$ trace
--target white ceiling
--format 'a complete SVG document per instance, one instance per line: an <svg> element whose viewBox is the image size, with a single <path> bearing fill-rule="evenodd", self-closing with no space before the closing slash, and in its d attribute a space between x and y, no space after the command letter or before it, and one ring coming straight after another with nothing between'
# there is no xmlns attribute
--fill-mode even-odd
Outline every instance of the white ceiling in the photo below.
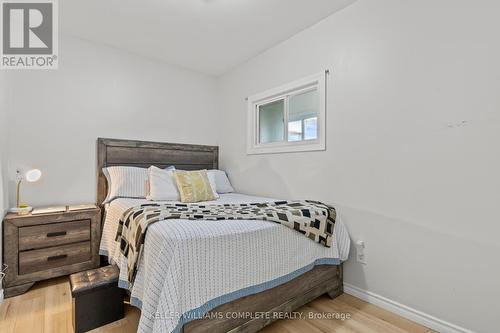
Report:
<svg viewBox="0 0 500 333"><path fill-rule="evenodd" d="M350 4L356 0L65 0L59 2L60 29L62 33L105 44L211 75L220 75L267 49Z"/></svg>

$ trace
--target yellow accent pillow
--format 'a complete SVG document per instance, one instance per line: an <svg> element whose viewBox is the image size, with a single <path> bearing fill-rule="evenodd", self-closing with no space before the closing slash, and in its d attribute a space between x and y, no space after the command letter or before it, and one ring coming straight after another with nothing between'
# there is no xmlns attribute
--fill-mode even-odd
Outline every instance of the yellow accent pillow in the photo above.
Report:
<svg viewBox="0 0 500 333"><path fill-rule="evenodd" d="M207 172L207 170L185 171L175 170L174 173L177 185L181 198L181 202L187 203L191 203L195 202L215 200L216 198L212 189L210 183Z"/></svg>

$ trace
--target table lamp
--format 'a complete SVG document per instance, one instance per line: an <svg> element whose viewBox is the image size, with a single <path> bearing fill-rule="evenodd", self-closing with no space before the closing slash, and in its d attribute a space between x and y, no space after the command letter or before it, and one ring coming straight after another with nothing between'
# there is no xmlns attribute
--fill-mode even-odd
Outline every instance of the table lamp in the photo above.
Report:
<svg viewBox="0 0 500 333"><path fill-rule="evenodd" d="M16 177L17 182L16 203L16 207L9 210L11 212L16 213L19 215L25 215L29 213L33 208L24 203L20 203L20 194L21 184L24 179L28 182L34 182L38 181L41 177L42 173L39 169L32 169L23 174L18 169Z"/></svg>

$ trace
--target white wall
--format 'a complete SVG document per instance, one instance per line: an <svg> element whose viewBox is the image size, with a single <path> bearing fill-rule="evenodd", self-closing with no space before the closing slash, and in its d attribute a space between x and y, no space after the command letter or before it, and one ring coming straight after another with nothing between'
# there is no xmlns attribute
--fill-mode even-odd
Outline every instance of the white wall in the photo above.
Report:
<svg viewBox="0 0 500 333"><path fill-rule="evenodd" d="M183 143L216 144L214 109L215 91L215 79L160 62L150 60L118 50L64 36L60 42L60 58L59 69L54 71L11 71L8 83L12 90L12 108L8 115L8 127L9 143L7 148L9 159L7 170L11 179L9 183L10 205L15 201L14 178L16 167L39 168L43 171L43 178L35 184L24 184L22 200L32 205L48 205L84 202L95 202L96 188L96 138L101 137L179 142Z"/></svg>
<svg viewBox="0 0 500 333"><path fill-rule="evenodd" d="M460 326L480 332L497 332L498 316L494 310L500 308L500 266L498 262L500 225L497 210L500 199L500 154L497 145L500 140L500 100L498 92L500 81L500 44L498 40L500 3L496 1L441 0L437 1L361 0L240 66L219 79L221 166L227 170L238 191L283 198L310 198L336 204L354 239L366 240L368 264L364 267L350 259L345 268L345 282L388 298ZM246 155L246 96L327 69L333 70L328 85L327 150L323 152L295 153L268 155Z"/></svg>
<svg viewBox="0 0 500 333"><path fill-rule="evenodd" d="M0 270L3 266L3 218L8 206L7 191L6 172L5 174L7 159L6 155L7 139L7 135L6 131L7 127L6 121L7 111L10 105L9 92L9 88L7 84L7 73L0 71ZM3 299L3 292L2 285L0 282L0 303Z"/></svg>
<svg viewBox="0 0 500 333"><path fill-rule="evenodd" d="M6 187L4 190L4 186L6 186L6 181L4 180L7 157L6 159L7 134L6 132L7 128L6 119L7 115L7 111L9 107L9 103L7 81L7 74L4 72L0 72L0 218L3 219L4 213L8 206L6 192ZM2 241L0 236L0 246ZM1 252L1 245L0 247L0 254ZM1 256L0 261L1 263ZM1 226L1 220L0 223Z"/></svg>

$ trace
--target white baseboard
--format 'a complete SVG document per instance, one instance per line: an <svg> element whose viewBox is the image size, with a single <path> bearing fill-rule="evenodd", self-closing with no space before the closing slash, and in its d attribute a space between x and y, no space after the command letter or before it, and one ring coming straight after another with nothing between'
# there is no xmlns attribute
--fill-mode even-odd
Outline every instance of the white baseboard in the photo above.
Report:
<svg viewBox="0 0 500 333"><path fill-rule="evenodd" d="M399 315L431 329L443 333L475 333L472 331L445 321L420 311L407 306L384 297L349 284L344 283L344 292L367 302L378 306L384 309Z"/></svg>

